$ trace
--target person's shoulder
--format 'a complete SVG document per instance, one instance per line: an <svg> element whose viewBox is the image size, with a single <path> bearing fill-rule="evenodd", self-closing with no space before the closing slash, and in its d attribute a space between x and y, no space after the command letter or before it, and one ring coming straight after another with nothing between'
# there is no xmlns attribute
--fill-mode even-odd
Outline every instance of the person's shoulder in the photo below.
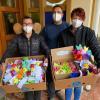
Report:
<svg viewBox="0 0 100 100"><path fill-rule="evenodd" d="M17 40L21 38L22 38L22 32L21 34L15 35L15 37L11 40Z"/></svg>
<svg viewBox="0 0 100 100"><path fill-rule="evenodd" d="M11 38L10 44L18 43L18 41L22 41L23 39L22 38L22 34L17 34L19 35L15 35L15 36L12 40Z"/></svg>
<svg viewBox="0 0 100 100"><path fill-rule="evenodd" d="M50 24L46 24L44 28L49 28L55 25L52 23Z"/></svg>
<svg viewBox="0 0 100 100"><path fill-rule="evenodd" d="M66 27L63 31L63 32L68 31L72 28L72 25L68 25L68 27Z"/></svg>
<svg viewBox="0 0 100 100"><path fill-rule="evenodd" d="M50 31L51 33L51 31L56 29L56 25L52 23L52 24L45 25L45 27L44 27L42 32L44 32L44 34L49 34Z"/></svg>
<svg viewBox="0 0 100 100"><path fill-rule="evenodd" d="M83 26L85 33L84 31L85 36L86 34L88 38L94 37L95 35L95 31L89 27L85 26Z"/></svg>
<svg viewBox="0 0 100 100"><path fill-rule="evenodd" d="M69 29L69 27L66 27L65 29L60 32L60 34L64 34L68 33Z"/></svg>
<svg viewBox="0 0 100 100"><path fill-rule="evenodd" d="M68 28L70 25L68 22L64 21L63 20L62 24L67 26Z"/></svg>
<svg viewBox="0 0 100 100"><path fill-rule="evenodd" d="M39 38L39 34L38 34L33 31L32 36L34 38Z"/></svg>
<svg viewBox="0 0 100 100"><path fill-rule="evenodd" d="M37 38L41 41L45 39L44 38L43 36L39 34Z"/></svg>
<svg viewBox="0 0 100 100"><path fill-rule="evenodd" d="M24 33L20 33L22 34L16 35L15 39L17 40L21 39L25 37Z"/></svg>
<svg viewBox="0 0 100 100"><path fill-rule="evenodd" d="M62 31L61 30L60 35L65 36L66 34L70 34L70 32L69 32L71 28L71 25L67 27Z"/></svg>
<svg viewBox="0 0 100 100"><path fill-rule="evenodd" d="M82 27L86 30L93 31L93 29L89 28L91 27L85 26L83 25Z"/></svg>
<svg viewBox="0 0 100 100"><path fill-rule="evenodd" d="M38 34L33 31L32 35L32 39L41 39L43 36L40 34Z"/></svg>
<svg viewBox="0 0 100 100"><path fill-rule="evenodd" d="M94 33L94 30L91 28L87 26L83 26L83 29L87 31L85 32L89 33L87 34Z"/></svg>
<svg viewBox="0 0 100 100"><path fill-rule="evenodd" d="M41 32L42 33L43 31L43 34L47 32L48 30L52 29L53 25L54 24L48 24L44 26Z"/></svg>

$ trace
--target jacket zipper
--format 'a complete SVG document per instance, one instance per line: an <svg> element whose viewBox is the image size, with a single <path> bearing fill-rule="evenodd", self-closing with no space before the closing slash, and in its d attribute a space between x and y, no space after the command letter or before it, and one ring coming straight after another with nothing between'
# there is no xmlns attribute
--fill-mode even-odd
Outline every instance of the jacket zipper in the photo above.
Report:
<svg viewBox="0 0 100 100"><path fill-rule="evenodd" d="M28 39L28 56L30 56L30 39Z"/></svg>

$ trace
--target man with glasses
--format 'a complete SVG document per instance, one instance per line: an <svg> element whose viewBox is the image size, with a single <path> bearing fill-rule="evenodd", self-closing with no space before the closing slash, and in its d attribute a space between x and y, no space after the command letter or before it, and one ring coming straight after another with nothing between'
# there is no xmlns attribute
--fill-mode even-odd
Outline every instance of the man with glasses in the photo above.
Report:
<svg viewBox="0 0 100 100"><path fill-rule="evenodd" d="M41 35L43 35L47 44L50 50L51 49L59 47L58 46L58 37L61 31L62 31L68 27L69 26L68 23L67 23L63 21L62 20L63 16L63 12L62 8L58 5L56 5L55 7L54 5L52 12L53 10L53 16L52 14L53 22L53 23L49 25L45 26L41 33ZM51 75L51 69L52 68L48 67L47 72L47 81L48 85L47 83L48 89L49 99L52 100L54 100L55 94L54 86L53 85L53 81Z"/></svg>
<svg viewBox="0 0 100 100"><path fill-rule="evenodd" d="M26 56L32 56L36 55L45 54L47 57L49 54L49 50L45 43L43 38L41 37L43 36L40 36L33 31L33 22L31 17L26 16L26 17L23 18L23 33L19 35L14 39L13 40L9 45L1 60L1 64L2 63L4 62L6 58L14 56L14 55L17 51L19 57ZM25 100L40 100L41 94L41 92L39 91L35 91L33 96L33 92L28 92L24 93L25 95Z"/></svg>

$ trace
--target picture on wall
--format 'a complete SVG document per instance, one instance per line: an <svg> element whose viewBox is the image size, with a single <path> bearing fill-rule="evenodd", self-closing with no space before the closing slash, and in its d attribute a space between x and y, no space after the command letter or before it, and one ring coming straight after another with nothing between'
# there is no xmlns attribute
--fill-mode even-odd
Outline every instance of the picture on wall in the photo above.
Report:
<svg viewBox="0 0 100 100"><path fill-rule="evenodd" d="M0 6L6 6L11 7L15 7L16 3L15 1L17 0L0 0Z"/></svg>

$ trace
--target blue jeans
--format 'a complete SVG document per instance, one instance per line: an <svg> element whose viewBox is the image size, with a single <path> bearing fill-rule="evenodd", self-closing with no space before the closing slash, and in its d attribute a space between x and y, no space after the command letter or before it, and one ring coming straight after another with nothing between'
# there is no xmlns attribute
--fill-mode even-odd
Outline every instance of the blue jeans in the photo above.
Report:
<svg viewBox="0 0 100 100"><path fill-rule="evenodd" d="M80 100L81 92L81 87L75 87L74 90L74 100ZM69 88L65 90L65 97L66 99L64 100L71 100L72 93L73 89L71 88Z"/></svg>

